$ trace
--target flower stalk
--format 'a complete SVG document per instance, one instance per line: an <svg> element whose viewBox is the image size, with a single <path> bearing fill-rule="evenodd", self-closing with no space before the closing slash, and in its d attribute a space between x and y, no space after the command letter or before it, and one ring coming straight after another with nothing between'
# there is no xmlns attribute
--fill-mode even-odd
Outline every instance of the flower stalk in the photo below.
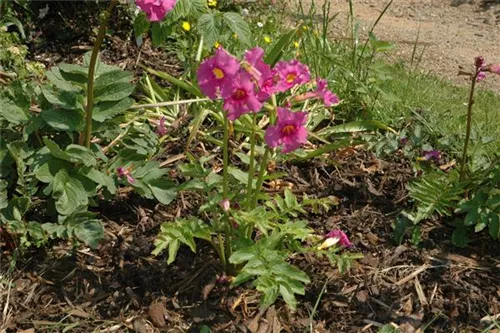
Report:
<svg viewBox="0 0 500 333"><path fill-rule="evenodd" d="M479 73L481 73L480 69L478 69L473 76L471 82L472 80L471 86L468 103L467 115L466 134L463 150L461 162L460 173L459 181L463 181L465 176L466 167L467 161L467 155L470 138L472 123L472 110L474 102L474 98L475 88L477 80Z"/></svg>
<svg viewBox="0 0 500 333"><path fill-rule="evenodd" d="M105 35L108 22L111 15L113 9L117 2L117 0L112 0L102 19L98 32L91 56L90 61L87 82L87 94L86 117L86 122L83 142L86 148L90 147L90 143L92 134L92 119L94 103L94 88L95 70L97 59L101 45Z"/></svg>

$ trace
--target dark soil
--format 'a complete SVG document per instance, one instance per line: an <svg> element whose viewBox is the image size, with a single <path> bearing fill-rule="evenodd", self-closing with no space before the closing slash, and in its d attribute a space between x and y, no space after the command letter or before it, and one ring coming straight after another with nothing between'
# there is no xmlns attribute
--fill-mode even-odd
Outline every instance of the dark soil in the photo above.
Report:
<svg viewBox="0 0 500 333"><path fill-rule="evenodd" d="M35 252L25 254L12 275L14 286L1 292L3 301L8 296L9 332L32 328L42 331L59 332L71 325L71 332L111 331L124 332L128 329L140 332L149 332L145 327L164 332L198 332L204 323L216 332L306 332L310 325L309 316L324 286L326 291L320 299L315 318L312 323L315 332L375 332L382 323L396 323L408 333L428 325L426 332L479 331L482 317L500 312L499 268L500 258L494 244L487 239L476 239L467 249L459 250L450 244L451 229L436 223L422 225L424 241L420 248L405 244L396 246L390 237L396 214L407 204L405 185L413 172L406 161L391 162L378 160L370 153L360 150L348 149L330 156L328 164L322 162L307 166L293 165L288 166L290 178L286 179L298 191L338 196L340 206L326 215L315 216L311 226L321 233L333 228L341 228L348 233L355 246L350 251L363 253L365 257L343 276L328 264L309 257L294 258L294 263L306 270L312 279L305 296L300 299L298 312L291 313L281 301L262 314L258 307L258 294L250 288L232 288L214 282L220 268L210 248L201 243L196 255L183 248L176 262L168 267L164 255L151 257L152 245L161 223L189 213L193 208L184 196L166 208L132 198L118 198L116 202L100 208L106 227L105 239L96 251L81 247L74 249L70 243L57 243L45 253ZM4 253L4 263L8 262L10 254Z"/></svg>

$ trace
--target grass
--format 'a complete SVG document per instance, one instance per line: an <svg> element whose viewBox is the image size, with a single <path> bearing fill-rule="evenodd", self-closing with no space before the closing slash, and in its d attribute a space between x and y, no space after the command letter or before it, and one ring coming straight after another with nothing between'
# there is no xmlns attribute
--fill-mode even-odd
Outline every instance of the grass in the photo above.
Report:
<svg viewBox="0 0 500 333"><path fill-rule="evenodd" d="M393 101L387 102L382 101L381 105L377 108L376 117L385 122L391 124L400 119L408 119L418 113L429 131L437 137L449 142L450 153L458 156L464 140L466 123L467 103L469 86L457 86L436 76L427 74L412 74L404 67L400 65L388 65L392 79L383 81L380 86L383 91L392 97ZM491 156L496 152L500 151L500 97L492 92L478 89L473 110L473 130L471 150L472 155L482 155ZM499 79L491 76L487 79Z"/></svg>
<svg viewBox="0 0 500 333"><path fill-rule="evenodd" d="M411 64L391 64L382 60L381 52L390 52L390 46L384 42L359 40L359 44L364 45L362 49L350 43L334 43L329 37L330 25L337 23L326 1L321 5L316 5L314 1L305 5L299 1L299 16L319 34L313 34L310 30L302 36L302 60L308 64L315 75L327 78L344 103L334 110L338 119L367 118L373 117L399 130L408 124L409 120L418 120L431 139L430 144L456 158L460 158L465 138L469 85L458 86L435 75L422 73L414 69L418 64L423 54L417 55L415 47ZM479 83L476 93L473 111L473 123L469 154L473 169L477 166L490 162L495 154L500 151L500 96L491 91L481 90ZM373 28L382 19L387 6L374 23ZM485 80L499 80L500 78L490 74ZM354 4L350 1L351 15L355 15ZM353 40L357 40L360 36L353 30ZM358 107L364 105L363 110Z"/></svg>

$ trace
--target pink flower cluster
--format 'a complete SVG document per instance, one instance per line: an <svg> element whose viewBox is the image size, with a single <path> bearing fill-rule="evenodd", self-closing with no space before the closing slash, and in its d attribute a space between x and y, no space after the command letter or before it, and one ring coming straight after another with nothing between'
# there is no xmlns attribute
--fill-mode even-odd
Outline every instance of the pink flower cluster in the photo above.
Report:
<svg viewBox="0 0 500 333"><path fill-rule="evenodd" d="M234 121L244 114L258 112L262 109L263 105L273 94L286 92L294 88L310 82L311 76L308 67L297 60L279 61L273 69L264 62L264 52L261 48L257 47L247 51L242 62L231 55L220 46L213 56L203 61L197 72L198 83L202 92L211 99L223 98L223 106L229 120ZM277 120L275 124L268 127L265 136L265 141L271 149L282 145L284 153L294 151L307 141L307 131L305 127L308 115L304 112L295 112L286 108L277 108ZM318 79L316 91L303 94L294 101L299 101L312 98L322 99L327 107L339 103L338 97L327 89L326 80Z"/></svg>
<svg viewBox="0 0 500 333"><path fill-rule="evenodd" d="M486 62L482 56L479 56L475 58L476 75L476 81L479 82L485 79L486 77L486 72L489 72L495 74L500 75L500 64L491 64L487 65Z"/></svg>
<svg viewBox="0 0 500 333"><path fill-rule="evenodd" d="M161 21L165 17L168 12L172 11L176 4L176 0L136 0L136 4L141 10L145 12L149 21L154 22Z"/></svg>

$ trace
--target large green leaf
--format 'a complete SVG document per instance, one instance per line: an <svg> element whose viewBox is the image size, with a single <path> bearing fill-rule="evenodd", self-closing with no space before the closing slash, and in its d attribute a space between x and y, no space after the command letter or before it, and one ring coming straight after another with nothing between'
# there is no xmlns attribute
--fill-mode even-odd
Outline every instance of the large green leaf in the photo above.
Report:
<svg viewBox="0 0 500 333"><path fill-rule="evenodd" d="M48 102L61 108L68 109L72 109L83 108L81 104L79 103L78 99L78 95L72 92L66 91L60 91L58 92L54 90L48 85L44 85L41 90L43 95Z"/></svg>
<svg viewBox="0 0 500 333"><path fill-rule="evenodd" d="M2 94L0 97L0 115L8 121L16 125L25 124L29 121L30 117L28 110L28 108L23 105L20 105L13 100Z"/></svg>
<svg viewBox="0 0 500 333"><path fill-rule="evenodd" d="M66 231L70 236L74 236L91 247L93 248L97 248L99 241L104 237L104 229L101 220L97 219L93 213L87 212L78 212L66 217L62 220L63 225L58 227L50 227L44 224L43 229L53 232L61 233L60 227L66 227Z"/></svg>
<svg viewBox="0 0 500 333"><path fill-rule="evenodd" d="M51 70L46 72L45 75L51 84L53 84L57 89L70 92L77 93L83 90L82 88L72 83L76 81L76 82L81 84L86 82L84 76L78 75L65 73L60 71L59 67L55 66L51 68Z"/></svg>
<svg viewBox="0 0 500 333"><path fill-rule="evenodd" d="M95 81L94 86L96 90L107 86L111 84L117 83L119 82L123 83L123 82L127 83L131 82L133 78L133 74L127 71L119 70L121 69L117 69L112 71L106 72L100 75Z"/></svg>
<svg viewBox="0 0 500 333"><path fill-rule="evenodd" d="M202 35L206 46L210 48L216 43L219 37L219 33L217 27L216 18L215 13L206 13L199 17L197 24L198 29Z"/></svg>
<svg viewBox="0 0 500 333"><path fill-rule="evenodd" d="M78 145L72 144L67 147L64 152L55 142L51 140L44 136L43 141L44 143L54 157L73 163L80 163L86 166L95 166L97 163L96 159L92 151L85 147Z"/></svg>
<svg viewBox="0 0 500 333"><path fill-rule="evenodd" d="M103 122L116 116L128 110L133 104L134 100L130 98L125 98L118 101L111 101L98 103L94 108L92 116L93 120L99 122Z"/></svg>
<svg viewBox="0 0 500 333"><path fill-rule="evenodd" d="M243 18L240 14L233 12L225 12L223 15L224 22L228 25L232 32L236 34L238 38L244 45L249 46L251 43L250 39L251 35L251 31L249 26L247 22Z"/></svg>
<svg viewBox="0 0 500 333"><path fill-rule="evenodd" d="M72 167L72 165L66 161L59 159L55 158L51 158L39 167L35 172L35 177L39 180L44 183L51 183L58 172L62 169L70 170Z"/></svg>
<svg viewBox="0 0 500 333"><path fill-rule="evenodd" d="M94 92L94 102L113 101L117 101L125 98L129 96L133 91L135 87L131 84L127 82L116 82L105 86L97 87Z"/></svg>
<svg viewBox="0 0 500 333"><path fill-rule="evenodd" d="M52 195L55 200L56 209L60 215L70 215L78 209L88 205L88 199L87 194L83 185L80 181L70 176L66 169L61 169L55 176L53 180L53 188Z"/></svg>
<svg viewBox="0 0 500 333"><path fill-rule="evenodd" d="M53 108L47 109L41 111L41 116L46 123L53 128L60 131L76 131L82 128L84 120L84 115L80 110L74 109L60 109Z"/></svg>
<svg viewBox="0 0 500 333"><path fill-rule="evenodd" d="M155 198L161 203L165 205L169 204L176 198L177 194L176 187L174 183L165 179L156 179L148 182L149 187L151 190Z"/></svg>

